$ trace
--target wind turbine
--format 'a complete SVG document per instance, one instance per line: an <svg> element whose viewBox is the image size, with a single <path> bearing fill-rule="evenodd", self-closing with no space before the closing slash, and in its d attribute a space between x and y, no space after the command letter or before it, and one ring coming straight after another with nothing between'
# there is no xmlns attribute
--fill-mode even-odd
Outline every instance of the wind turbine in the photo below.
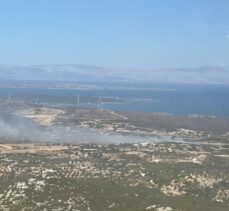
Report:
<svg viewBox="0 0 229 211"><path fill-rule="evenodd" d="M100 109L101 105L101 96L99 97L98 98L97 108Z"/></svg>
<svg viewBox="0 0 229 211"><path fill-rule="evenodd" d="M36 98L35 101L35 105L38 105L38 98Z"/></svg>
<svg viewBox="0 0 229 211"><path fill-rule="evenodd" d="M8 96L8 100L6 101L10 102L11 100L11 92L9 90Z"/></svg>
<svg viewBox="0 0 229 211"><path fill-rule="evenodd" d="M104 103L105 102L101 102L101 105L100 110L103 111Z"/></svg>
<svg viewBox="0 0 229 211"><path fill-rule="evenodd" d="M77 102L77 106L79 109L80 103L80 95L78 95Z"/></svg>

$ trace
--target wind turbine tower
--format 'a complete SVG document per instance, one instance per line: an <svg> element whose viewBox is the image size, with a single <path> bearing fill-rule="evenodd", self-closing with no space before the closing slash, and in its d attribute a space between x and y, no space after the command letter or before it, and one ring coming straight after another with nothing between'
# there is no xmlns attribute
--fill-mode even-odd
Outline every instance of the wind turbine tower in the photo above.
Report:
<svg viewBox="0 0 229 211"><path fill-rule="evenodd" d="M80 95L78 95L77 102L77 106L79 109L80 103Z"/></svg>
<svg viewBox="0 0 229 211"><path fill-rule="evenodd" d="M104 103L105 102L101 102L101 105L100 110L103 111Z"/></svg>
<svg viewBox="0 0 229 211"><path fill-rule="evenodd" d="M101 105L101 96L99 97L98 98L97 108L100 109Z"/></svg>
<svg viewBox="0 0 229 211"><path fill-rule="evenodd" d="M11 102L11 92L9 90L8 98L8 102Z"/></svg>

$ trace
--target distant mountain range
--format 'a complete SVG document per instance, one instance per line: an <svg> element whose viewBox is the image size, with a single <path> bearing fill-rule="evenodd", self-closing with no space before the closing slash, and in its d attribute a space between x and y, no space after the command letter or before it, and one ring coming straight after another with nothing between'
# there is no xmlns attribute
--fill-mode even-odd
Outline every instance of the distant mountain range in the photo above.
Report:
<svg viewBox="0 0 229 211"><path fill-rule="evenodd" d="M136 81L140 81L170 83L183 83L206 84L229 84L229 67L206 66L197 68L164 69L141 70L133 69L114 69L94 66L84 65L65 64L61 65L29 65L25 66L19 65L6 65L0 64L0 80L40 80L63 81L124 81L129 81L133 82Z"/></svg>

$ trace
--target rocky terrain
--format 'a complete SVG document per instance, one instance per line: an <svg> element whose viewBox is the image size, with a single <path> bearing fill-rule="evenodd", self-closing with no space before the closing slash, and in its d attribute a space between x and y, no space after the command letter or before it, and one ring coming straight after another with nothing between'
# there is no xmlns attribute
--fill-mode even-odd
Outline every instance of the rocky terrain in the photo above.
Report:
<svg viewBox="0 0 229 211"><path fill-rule="evenodd" d="M104 145L92 144L65 145L47 144L0 144L0 210L10 210L14 211L23 210L99 210L146 210L169 211L213 210L226 211L229 206L229 165L228 148L223 145L217 146L205 146L184 144L160 143L141 143L137 144Z"/></svg>
<svg viewBox="0 0 229 211"><path fill-rule="evenodd" d="M53 210L51 211L120 210L191 211L195 210L214 211L226 211L229 207L229 146L228 119L223 119L212 117L193 116L189 117L178 117L170 115L152 113L148 114L140 113L126 113L95 109L64 109L37 105L13 103L1 104L2 111L0 122L1 126L0 149L0 210L7 211ZM86 136L80 137L79 132L85 128L92 132L89 142ZM110 142L109 134L116 135L114 141ZM99 142L101 137L106 138L104 143ZM159 137L156 142L148 138ZM66 138L71 133L71 139ZM80 129L72 133L76 128ZM138 137L137 142L134 137Z"/></svg>
<svg viewBox="0 0 229 211"><path fill-rule="evenodd" d="M172 140L181 139L191 141L200 141L203 143L229 143L229 118L224 119L220 118L206 116L175 116L166 114L154 113L133 113L115 112L110 110L88 109L64 109L38 106L40 107L32 107L23 109L18 112L17 115L31 119L41 126L57 126L73 128L77 127L93 129L93 130L104 133L112 133L126 135L148 137L156 137L165 136Z"/></svg>

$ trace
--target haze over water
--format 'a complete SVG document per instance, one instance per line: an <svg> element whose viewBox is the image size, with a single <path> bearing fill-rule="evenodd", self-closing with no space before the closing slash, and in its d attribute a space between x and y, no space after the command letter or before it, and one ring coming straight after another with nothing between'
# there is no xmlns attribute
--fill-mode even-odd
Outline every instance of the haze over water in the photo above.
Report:
<svg viewBox="0 0 229 211"><path fill-rule="evenodd" d="M56 107L76 107L76 99L78 95L82 96L97 97L117 97L125 101L125 103L105 103L103 108L120 111L129 112L156 112L169 113L177 115L190 115L194 114L203 115L211 115L223 117L229 117L229 85L203 85L155 84L146 84L140 83L133 86L130 84L121 84L117 83L115 84L103 84L104 88L88 90L84 89L58 89L36 88L15 88L11 89L12 94L12 98L24 98L33 100L38 98L39 103ZM46 102L42 102L40 98L46 96L48 100L49 95L58 99L58 96L62 97L60 101L56 103ZM0 88L0 96L2 99L7 98L9 92L9 88ZM82 104L79 106L84 107L97 108L97 104ZM63 103L63 96L66 99ZM97 86L99 84L92 84Z"/></svg>

